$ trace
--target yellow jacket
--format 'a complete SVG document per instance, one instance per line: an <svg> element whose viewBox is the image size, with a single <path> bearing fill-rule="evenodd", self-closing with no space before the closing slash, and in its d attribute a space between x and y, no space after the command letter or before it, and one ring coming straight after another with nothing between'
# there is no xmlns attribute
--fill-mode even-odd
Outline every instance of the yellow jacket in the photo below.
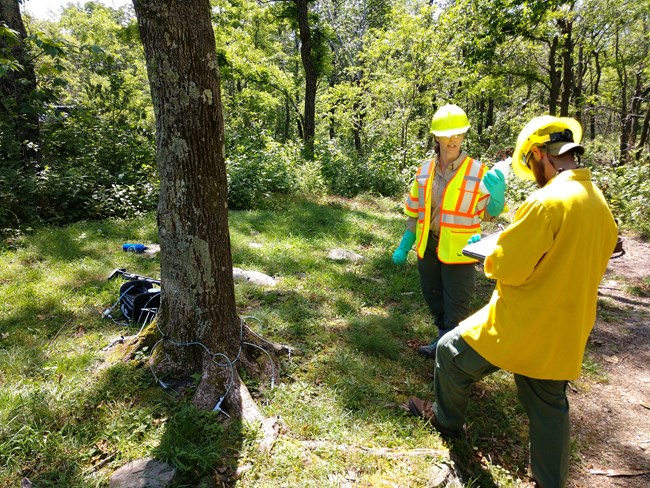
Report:
<svg viewBox="0 0 650 488"><path fill-rule="evenodd" d="M513 222L500 236L495 251L484 261L485 276L498 280L489 304L461 323L461 334L471 347L492 364L506 370L536 379L571 380L579 377L585 347L596 318L598 287L617 241L617 227L601 191L590 182L591 175L589 169L565 170L551 180L545 187L534 192L519 208Z"/></svg>

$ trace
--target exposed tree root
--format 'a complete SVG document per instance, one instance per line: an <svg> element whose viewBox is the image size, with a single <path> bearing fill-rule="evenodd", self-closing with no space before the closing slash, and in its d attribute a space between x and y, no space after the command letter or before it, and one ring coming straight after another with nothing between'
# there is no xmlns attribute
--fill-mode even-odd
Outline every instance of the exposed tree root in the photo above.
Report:
<svg viewBox="0 0 650 488"><path fill-rule="evenodd" d="M450 460L449 450L431 449L420 448L412 449L376 448L372 448L360 446L354 446L341 444L337 444L325 441L300 441L300 443L305 449L312 450L340 451L358 453L364 453L377 456L392 458L398 458L428 456L439 458L443 460Z"/></svg>
<svg viewBox="0 0 650 488"><path fill-rule="evenodd" d="M293 348L267 340L256 333L249 326L244 326L241 349L236 362L231 369L227 364L206 361L199 384L195 392L192 402L198 408L220 411L229 418L251 423L260 423L263 433L263 438L260 443L260 450L270 452L279 433L278 419L275 417L265 418L260 411L248 388L242 381L238 370L243 369L249 377L259 378L260 382L269 381L273 384L279 380L280 370L279 356L294 354ZM140 351L147 350L151 352L161 338L154 321L136 335L120 337L105 348L126 362L136 360ZM164 353L150 358L157 373L161 375L173 372L174 368L166 362ZM177 388L185 388L191 383L183 379L172 380L166 379L164 382Z"/></svg>

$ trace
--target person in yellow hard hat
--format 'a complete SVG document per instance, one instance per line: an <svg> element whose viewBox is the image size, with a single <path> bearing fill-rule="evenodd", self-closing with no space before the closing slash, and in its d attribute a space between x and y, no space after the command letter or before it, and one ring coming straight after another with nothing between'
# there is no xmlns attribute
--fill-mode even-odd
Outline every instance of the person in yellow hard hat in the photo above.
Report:
<svg viewBox="0 0 650 488"><path fill-rule="evenodd" d="M453 435L462 430L471 384L501 368L513 373L520 401L529 420L531 478L541 487L565 487L568 475L570 442L569 427L569 409L566 391L568 381L578 378L587 340L596 318L598 288L617 240L617 226L601 191L592 183L590 170L580 166L582 128L577 120L546 115L532 119L519 133L512 163L515 174L524 179L535 180L540 188L531 194L518 209L512 223L499 237L496 247L484 262L484 275L497 281L490 303L458 325L457 329L443 337L438 345L434 381L435 403L412 397L407 404L411 412L425 418L441 432Z"/></svg>
<svg viewBox="0 0 650 488"><path fill-rule="evenodd" d="M418 169L405 204L404 212L408 217L406 230L399 245L393 254L393 262L399 265L405 262L409 251L414 244L417 252L420 282L423 295L438 328L438 339L454 328L463 319L467 317L475 280L474 264L478 261L463 255L461 251L470 237L480 231L481 220L496 217L502 212L505 202L505 179L503 173L494 169L488 171L485 165L467 155L461 148L465 135L471 125L464 111L456 105L448 104L437 110L433 117L431 127L436 143L436 155ZM424 356L434 358L437 339L430 344L422 346L417 351ZM479 186L482 179L490 194L480 193Z"/></svg>

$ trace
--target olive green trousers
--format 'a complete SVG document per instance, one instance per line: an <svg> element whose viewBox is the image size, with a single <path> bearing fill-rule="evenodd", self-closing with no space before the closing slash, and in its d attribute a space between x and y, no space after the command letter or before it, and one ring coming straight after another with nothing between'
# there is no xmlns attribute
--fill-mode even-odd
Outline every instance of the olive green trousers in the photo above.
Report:
<svg viewBox="0 0 650 488"><path fill-rule="evenodd" d="M530 467L533 479L543 488L561 488L566 485L569 463L570 435L569 406L566 394L567 381L545 380L535 379L516 374L514 378L518 391L518 397L529 420ZM471 385L499 369L487 361L466 343L457 327L441 339L437 347L434 380L435 401L434 412L439 423L450 430L460 431L464 424Z"/></svg>

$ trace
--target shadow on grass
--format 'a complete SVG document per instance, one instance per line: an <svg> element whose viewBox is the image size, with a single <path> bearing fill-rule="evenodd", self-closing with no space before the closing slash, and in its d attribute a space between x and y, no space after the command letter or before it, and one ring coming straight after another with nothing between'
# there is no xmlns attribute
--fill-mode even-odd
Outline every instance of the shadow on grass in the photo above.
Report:
<svg viewBox="0 0 650 488"><path fill-rule="evenodd" d="M229 224L231 228L245 235L260 233L276 238L283 238L290 235L303 239L320 240L335 237L340 241L345 241L353 237L360 241L361 246L365 243L376 242L377 235L370 230L364 232L363 227L379 229L386 229L395 225L395 219L391 217L334 205L329 205L307 200L293 200L294 205L287 205L280 211L232 212Z"/></svg>
<svg viewBox="0 0 650 488"><path fill-rule="evenodd" d="M222 473L224 482L232 480L237 466L243 440L241 425L233 421L226 427L217 413L197 410L189 404L185 395L163 390L157 385L148 369L131 364L118 363L102 370L88 390L75 392L63 403L76 406L69 410L61 408L56 400L37 392L24 396L11 413L11 422L4 426L0 441L3 452L20 453L21 458L11 459L11 464L21 466L21 477L28 477L33 485L44 488L87 486L89 475L101 469L109 472L133 460L149 456L168 463L177 468L178 472L173 487L197 486L199 480ZM151 449L151 443L156 442L158 447Z"/></svg>
<svg viewBox="0 0 650 488"><path fill-rule="evenodd" d="M303 272L306 276L295 289L271 290L238 286L244 302L278 318L283 328L272 330L281 338L295 341L306 351L305 368L313 364L317 371L309 371L308 380L321 379L344 408L342 412L355 411L354 422L371 425L379 417L390 415L385 409L386 403L399 403L417 390L424 393L426 380L417 377L431 365L405 346L414 333L409 321L414 317L420 321L428 313L420 292L413 252L406 267L394 267L390 257L403 229L403 220L348 208L302 202L281 212L234 213L230 227L245 237L261 233L271 241L293 236L307 242L307 256L289 254L268 256L244 248L234 253L271 274ZM79 401L84 406L70 425L73 445L83 446L82 459L65 467L65 455L56 453L52 468L77 481L83 478L78 470L96 455L98 464L115 452L109 465L115 468L140 455L133 446L147 441L146 428L162 429L154 455L178 467L181 471L177 486L189 486L217 470L230 483L241 456L243 439L248 436L240 424L232 422L226 430L214 413L197 411L186 404L186 399L160 392L146 373L117 365L107 369L89 391L80 396ZM123 257L130 263L138 263L133 256L119 256L105 251L123 240L153 241L150 222L134 233L133 224L118 222L75 227L63 235L53 231L34 242L37 255L68 262L89 260L93 266L110 269ZM102 291L109 286L93 280L85 267L69 271L64 285L81 294L91 294L95 282ZM338 262L325 259L329 247L349 248L363 254L364 246L372 246L366 259L360 263ZM97 452L97 444L107 432L127 432L128 452L121 452L110 443ZM27 323L43 311L24 308L21 320ZM473 466L474 449L459 450L459 456L465 456L463 463ZM100 240L88 244L79 236L85 232ZM48 325L47 338L58 330L53 323ZM489 287L481 283L482 298ZM65 308L58 305L57 315L65 313ZM53 425L53 431L62 430L61 425ZM146 271L128 269L134 272L150 274ZM316 392L322 384L314 382ZM158 263L146 262L151 268ZM398 417L394 424L404 423ZM123 427L119 422L132 422Z"/></svg>

